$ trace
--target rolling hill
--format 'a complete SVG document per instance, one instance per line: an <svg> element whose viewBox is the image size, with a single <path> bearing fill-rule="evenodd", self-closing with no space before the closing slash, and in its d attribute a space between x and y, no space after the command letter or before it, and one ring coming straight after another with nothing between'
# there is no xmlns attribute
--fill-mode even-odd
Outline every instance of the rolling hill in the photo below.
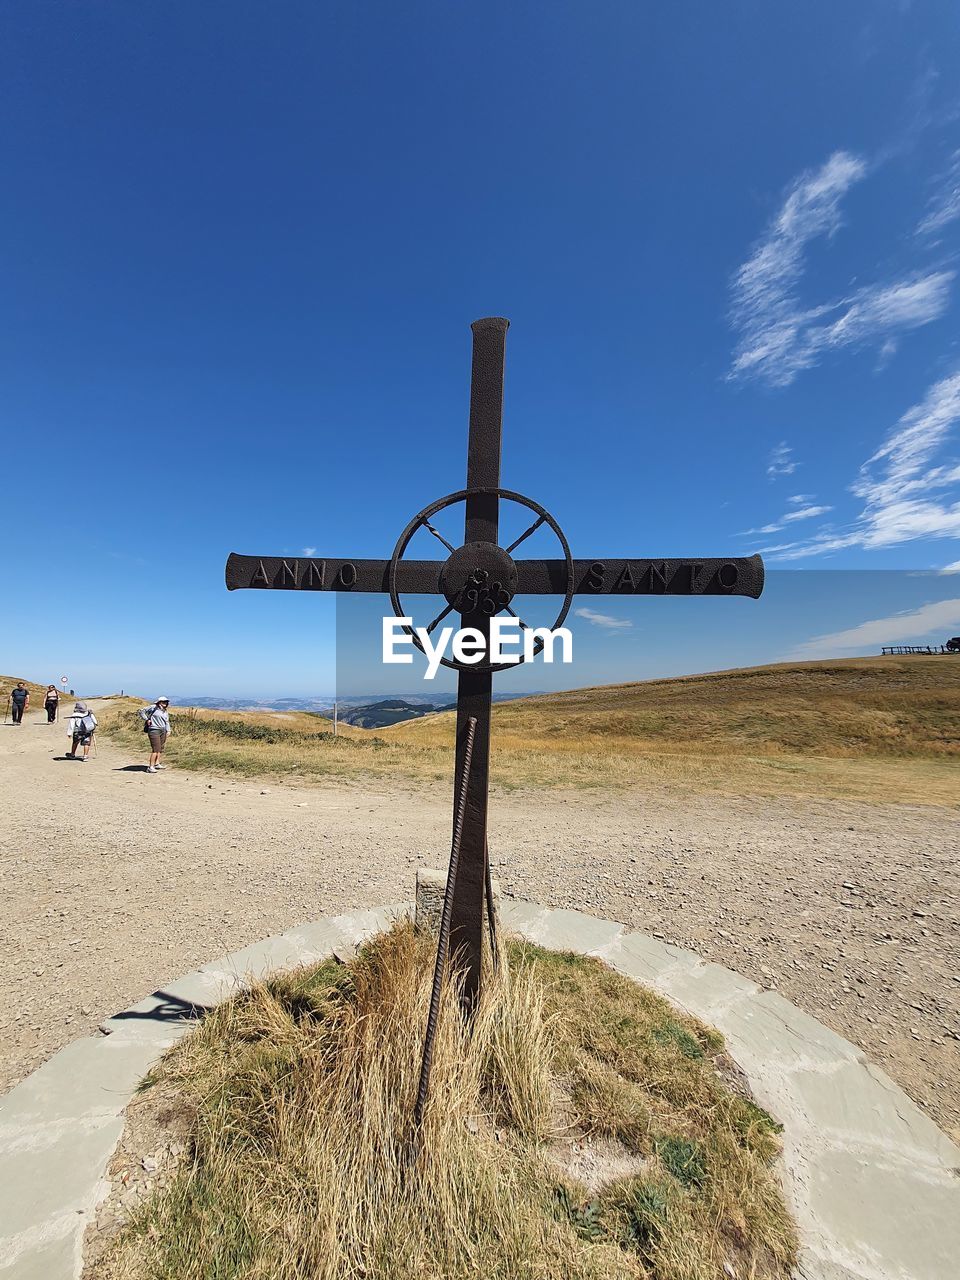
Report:
<svg viewBox="0 0 960 1280"><path fill-rule="evenodd" d="M767 666L542 695L499 704L494 709L494 730L499 746L549 751L596 749L604 752L711 753L812 755L834 757L960 757L960 656L897 658L857 658ZM386 740L438 746L452 739L454 715L437 714L381 731Z"/></svg>

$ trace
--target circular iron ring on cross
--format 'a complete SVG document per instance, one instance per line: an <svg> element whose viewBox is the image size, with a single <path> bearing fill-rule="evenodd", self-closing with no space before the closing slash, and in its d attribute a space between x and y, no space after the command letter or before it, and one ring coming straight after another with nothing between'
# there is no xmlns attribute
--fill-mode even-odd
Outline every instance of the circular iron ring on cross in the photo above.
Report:
<svg viewBox="0 0 960 1280"><path fill-rule="evenodd" d="M520 493L499 487L473 487L454 492L432 503L414 516L397 541L388 568L388 588L394 613L401 618L408 616L401 603L397 583L398 565L416 532L425 527L449 548L451 553L441 570L440 589L448 605L429 626L430 631L451 611L456 610L468 620L472 613L479 619L491 617L505 610L516 618L511 602L517 590L518 572L510 552L541 525L548 525L562 545L565 567L565 589L563 603L551 630L560 627L568 614L574 592L573 560L567 539L556 520L542 505ZM471 542L454 549L432 526L430 519L440 511L474 496L488 496L517 503L536 514L538 520L506 549L492 542ZM492 672L509 669L518 663L465 663L443 656L441 664L458 671ZM419 649L425 651L420 638L410 626L403 628ZM534 656L543 650L543 639L536 638Z"/></svg>

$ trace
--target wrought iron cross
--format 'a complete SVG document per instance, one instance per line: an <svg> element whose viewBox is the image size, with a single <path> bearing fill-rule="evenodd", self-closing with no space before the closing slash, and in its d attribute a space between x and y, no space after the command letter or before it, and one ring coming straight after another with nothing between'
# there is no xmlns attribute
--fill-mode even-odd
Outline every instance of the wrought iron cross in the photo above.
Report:
<svg viewBox="0 0 960 1280"><path fill-rule="evenodd" d="M486 317L473 323L473 354L466 487L430 504L416 515L401 534L390 560L265 557L230 554L226 566L226 587L239 588L388 593L397 617L407 616L400 599L405 594L443 595L447 605L428 627L430 631L453 610L461 615L462 625L477 628L489 640L489 618L504 611L516 617L511 602L516 595L559 595L564 599L553 627L563 624L574 596L606 594L760 596L765 573L761 557L660 559L616 558L573 559L565 536L553 516L534 500L500 486L504 357L508 319ZM468 779L459 871L454 895L450 947L463 966L464 995L471 1004L477 997L480 982L486 865L490 727L493 673L507 664L464 664L444 656L443 664L458 670L456 757L455 779L461 778L468 723L476 719L471 768ZM498 544L500 500L524 505L535 517L528 529L505 549ZM560 543L562 559L515 560L512 554L523 541L543 525L552 530ZM455 549L431 524L436 513L459 502L465 505L464 542ZM416 561L403 559L414 534L423 527L439 539L449 553L443 561Z"/></svg>

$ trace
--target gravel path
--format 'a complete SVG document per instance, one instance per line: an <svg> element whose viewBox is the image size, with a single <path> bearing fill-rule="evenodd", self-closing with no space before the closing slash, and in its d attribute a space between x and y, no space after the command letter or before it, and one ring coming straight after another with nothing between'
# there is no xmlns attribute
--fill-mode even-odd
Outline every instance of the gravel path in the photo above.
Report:
<svg viewBox="0 0 960 1280"><path fill-rule="evenodd" d="M148 775L105 741L87 765L60 760L66 735L31 712L22 727L0 726L0 876L0 937L0 1089L9 1087L68 1041L91 1032L99 1021L171 979L225 952L322 915L411 897L416 865L445 866L450 834L449 789L365 788L358 784L299 787L175 772ZM706 796L667 792L511 794L493 798L491 843L494 871L507 893L553 906L576 906L679 943L772 987L863 1048L954 1137L960 1137L960 812L935 808Z"/></svg>

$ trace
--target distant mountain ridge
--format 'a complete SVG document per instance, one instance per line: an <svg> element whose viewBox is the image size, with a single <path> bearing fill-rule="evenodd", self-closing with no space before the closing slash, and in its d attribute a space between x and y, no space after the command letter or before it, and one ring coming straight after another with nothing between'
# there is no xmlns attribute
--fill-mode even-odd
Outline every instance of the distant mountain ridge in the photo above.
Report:
<svg viewBox="0 0 960 1280"><path fill-rule="evenodd" d="M336 699L338 721L361 728L372 729L381 728L416 719L436 712L454 710L457 704L449 693L433 698L416 695L362 695ZM211 710L266 712L304 712L333 718L335 699L331 696L262 699L248 698L220 698L208 696L174 695L171 699L174 706L191 706ZM537 696L531 693L495 695L494 701L511 701L518 697Z"/></svg>
<svg viewBox="0 0 960 1280"><path fill-rule="evenodd" d="M248 711L266 712L275 711L305 711L320 714L333 713L334 697L322 696L311 698L238 698L174 694L170 697L174 706L190 706L213 710Z"/></svg>
<svg viewBox="0 0 960 1280"><path fill-rule="evenodd" d="M455 709L455 703L437 707L430 705L416 705L402 699L388 699L345 710L339 714L339 720L359 728L372 729L381 728L407 721L417 719L435 712Z"/></svg>
<svg viewBox="0 0 960 1280"><path fill-rule="evenodd" d="M336 698L332 695L320 695L312 697L266 698L239 698L185 695L176 694L170 698L174 706L192 706L212 710L275 712L299 711L332 716L335 702L339 710L340 718L345 719L353 709L372 705L384 701L396 701L418 710L419 714L446 705L451 701L448 695L433 699L421 698L415 695L389 695L379 694L359 695L347 698Z"/></svg>

